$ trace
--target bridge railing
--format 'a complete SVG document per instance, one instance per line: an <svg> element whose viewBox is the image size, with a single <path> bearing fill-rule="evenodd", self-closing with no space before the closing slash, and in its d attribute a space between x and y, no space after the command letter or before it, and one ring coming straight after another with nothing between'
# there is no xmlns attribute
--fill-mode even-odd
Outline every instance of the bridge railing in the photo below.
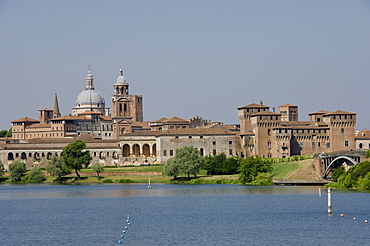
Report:
<svg viewBox="0 0 370 246"><path fill-rule="evenodd" d="M321 158L337 156L342 155L351 156L366 157L366 151L364 150L353 150L351 151L339 151L327 153L314 154L314 158L317 159Z"/></svg>

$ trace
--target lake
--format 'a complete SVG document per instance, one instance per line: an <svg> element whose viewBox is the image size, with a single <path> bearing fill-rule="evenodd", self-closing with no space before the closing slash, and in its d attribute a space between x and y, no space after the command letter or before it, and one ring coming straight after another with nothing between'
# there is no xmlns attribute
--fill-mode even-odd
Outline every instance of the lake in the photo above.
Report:
<svg viewBox="0 0 370 246"><path fill-rule="evenodd" d="M332 191L333 215L327 215L327 195L324 188L320 198L317 187L287 186L275 186L257 187L233 185L184 185L152 184L152 189L148 189L146 184L66 185L20 185L0 184L1 221L1 245L157 245L368 245L370 238L370 225L363 222L370 219L370 194L351 191ZM129 225L124 238L120 237L127 223L127 215L130 215ZM345 216L339 217L342 212ZM122 244L117 243L121 240Z"/></svg>

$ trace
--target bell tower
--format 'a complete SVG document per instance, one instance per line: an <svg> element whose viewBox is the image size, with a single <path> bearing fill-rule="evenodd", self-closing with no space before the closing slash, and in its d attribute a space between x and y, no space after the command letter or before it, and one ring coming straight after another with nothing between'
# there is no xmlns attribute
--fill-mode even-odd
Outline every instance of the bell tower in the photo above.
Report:
<svg viewBox="0 0 370 246"><path fill-rule="evenodd" d="M114 95L112 95L113 118L118 118L130 120L134 122L143 122L142 99L142 95L129 95L129 84L127 83L122 69L119 70L119 75L114 86Z"/></svg>

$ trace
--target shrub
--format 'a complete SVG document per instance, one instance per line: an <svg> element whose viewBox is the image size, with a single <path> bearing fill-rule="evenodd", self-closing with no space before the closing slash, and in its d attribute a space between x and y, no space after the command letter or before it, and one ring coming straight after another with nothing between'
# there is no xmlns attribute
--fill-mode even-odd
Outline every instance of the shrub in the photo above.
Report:
<svg viewBox="0 0 370 246"><path fill-rule="evenodd" d="M136 183L136 181L128 179L121 179L116 181L118 182L116 183Z"/></svg>
<svg viewBox="0 0 370 246"><path fill-rule="evenodd" d="M105 179L101 182L106 183L112 183L114 182L110 179Z"/></svg>
<svg viewBox="0 0 370 246"><path fill-rule="evenodd" d="M45 177L41 171L39 167L33 167L30 172L29 172L27 176L27 181L25 182L32 183L40 183L44 181L45 179Z"/></svg>

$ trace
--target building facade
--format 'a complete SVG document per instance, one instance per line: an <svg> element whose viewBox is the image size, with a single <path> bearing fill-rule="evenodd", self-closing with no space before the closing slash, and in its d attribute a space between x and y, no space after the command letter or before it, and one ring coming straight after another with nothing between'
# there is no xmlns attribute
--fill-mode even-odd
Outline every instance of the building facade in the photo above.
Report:
<svg viewBox="0 0 370 246"><path fill-rule="evenodd" d="M339 110L334 112L325 111L321 111L309 114L310 121L298 121L298 106L287 104L279 106L279 113L271 112L268 107L261 104L251 104L238 108L238 113L240 121L240 135L241 145L243 150L239 155L246 157L257 155L266 158L284 158L289 156L306 154L307 155L325 153L339 151L348 151L356 148L355 137L356 113L347 112Z"/></svg>

